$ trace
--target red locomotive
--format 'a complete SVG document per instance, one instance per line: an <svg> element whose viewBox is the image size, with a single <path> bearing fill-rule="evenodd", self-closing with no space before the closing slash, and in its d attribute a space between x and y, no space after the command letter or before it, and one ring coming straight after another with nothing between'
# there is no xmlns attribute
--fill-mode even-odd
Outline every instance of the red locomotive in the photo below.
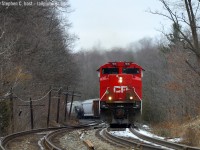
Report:
<svg viewBox="0 0 200 150"><path fill-rule="evenodd" d="M102 119L107 122L112 126L115 127L117 124L117 127L122 126L129 127L132 123L133 125L134 119L136 114L141 111L142 99L142 77L143 71L144 69L140 66L132 62L108 62L108 63L101 66L97 71L99 71L100 91L100 111Z"/></svg>

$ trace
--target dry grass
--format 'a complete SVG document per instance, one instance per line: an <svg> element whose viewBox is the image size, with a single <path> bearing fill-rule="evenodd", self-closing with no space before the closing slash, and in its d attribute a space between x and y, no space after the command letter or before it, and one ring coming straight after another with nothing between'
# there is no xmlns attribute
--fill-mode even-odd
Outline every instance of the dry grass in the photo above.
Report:
<svg viewBox="0 0 200 150"><path fill-rule="evenodd" d="M50 121L50 126L53 127L59 127L63 125L67 125L74 126L80 125L79 120L77 118L73 117L72 116L69 120L68 118L66 122L63 122L65 121L57 123L56 121Z"/></svg>
<svg viewBox="0 0 200 150"><path fill-rule="evenodd" d="M169 82L164 85L164 87L170 90L177 91L179 91L183 89L184 87L184 86L177 82L173 81L174 82Z"/></svg>
<svg viewBox="0 0 200 150"><path fill-rule="evenodd" d="M180 124L179 122L162 122L162 123L151 126L153 127L153 132L158 135L161 136L168 138L173 138L178 137L181 131Z"/></svg>
<svg viewBox="0 0 200 150"><path fill-rule="evenodd" d="M184 143L188 145L195 146L200 146L200 130L195 127L188 127L186 131L185 129L185 132L183 136L183 140L184 138L183 143Z"/></svg>
<svg viewBox="0 0 200 150"><path fill-rule="evenodd" d="M168 138L173 138L180 137L183 139L182 143L193 146L195 146L199 147L200 145L200 117L198 117L194 119L186 119L182 122L173 121L171 122L164 122L159 124L153 125L152 124L153 130L153 132L158 135L161 136Z"/></svg>
<svg viewBox="0 0 200 150"><path fill-rule="evenodd" d="M200 117L196 117L198 118L193 119L189 122L182 125L183 131L184 131L182 135L183 139L183 142L189 145L194 146L200 146Z"/></svg>
<svg viewBox="0 0 200 150"><path fill-rule="evenodd" d="M69 125L73 126L80 125L80 124L79 120L75 117L72 117L65 122L63 124Z"/></svg>

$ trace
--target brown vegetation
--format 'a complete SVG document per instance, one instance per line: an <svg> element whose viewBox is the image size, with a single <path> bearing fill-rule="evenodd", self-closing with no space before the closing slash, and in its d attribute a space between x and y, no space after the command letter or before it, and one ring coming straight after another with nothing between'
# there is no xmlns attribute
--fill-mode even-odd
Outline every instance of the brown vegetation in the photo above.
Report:
<svg viewBox="0 0 200 150"><path fill-rule="evenodd" d="M199 117L193 118L193 119L185 117L184 121L180 122L173 121L169 122L164 122L157 124L152 125L153 129L153 133L154 133L160 136L166 137L166 139L177 138L182 138L181 144L182 143L188 145L195 146L199 147L200 145L200 130L199 132L200 126L200 121Z"/></svg>
<svg viewBox="0 0 200 150"><path fill-rule="evenodd" d="M11 89L14 97L13 101L14 123L14 132L22 130L30 129L30 120L29 99L36 100L41 98L49 91L49 87L63 87L63 91L68 86L74 85L77 83L78 71L76 68L75 60L71 52L71 46L75 39L74 35L70 34L68 30L70 28L70 24L66 17L63 21L59 13L60 7L25 6L21 7L17 6L1 6L0 9L0 63L0 98L2 97L9 96ZM48 101L47 96L41 101L33 102L33 105L45 105L38 107L33 107L35 127L46 127L46 121ZM67 0L64 7L66 10L61 13L66 14L71 11ZM38 2L35 0L31 2ZM20 106L22 105L28 105L26 106Z"/></svg>

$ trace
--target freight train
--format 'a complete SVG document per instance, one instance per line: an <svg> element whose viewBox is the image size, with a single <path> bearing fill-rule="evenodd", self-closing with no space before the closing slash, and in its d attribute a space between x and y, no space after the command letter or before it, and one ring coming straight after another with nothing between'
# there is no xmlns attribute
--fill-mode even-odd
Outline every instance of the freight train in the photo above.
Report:
<svg viewBox="0 0 200 150"><path fill-rule="evenodd" d="M137 114L140 114L142 107L142 78L144 69L142 67L135 63L131 62L109 62L99 67L98 71L99 75L100 91L100 115L103 120L110 124L111 127L129 127L133 124Z"/></svg>
<svg viewBox="0 0 200 150"><path fill-rule="evenodd" d="M129 127L134 124L135 120L142 110L142 78L144 69L136 63L130 62L109 62L101 66L100 66L98 70L100 87L100 99L95 99L85 100L81 102L74 102L72 106L72 115L76 115L79 119L86 118L98 118L100 114L101 119L111 125L109 127L116 127L120 128ZM70 103L67 104L67 110L70 110Z"/></svg>

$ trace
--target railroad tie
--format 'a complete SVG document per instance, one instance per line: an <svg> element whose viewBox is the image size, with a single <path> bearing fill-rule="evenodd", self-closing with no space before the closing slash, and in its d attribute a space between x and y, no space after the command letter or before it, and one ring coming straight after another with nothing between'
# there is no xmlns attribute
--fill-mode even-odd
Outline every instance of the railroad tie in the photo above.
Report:
<svg viewBox="0 0 200 150"><path fill-rule="evenodd" d="M90 140L83 140L84 144L90 149L88 150L94 150L94 146Z"/></svg>
<svg viewBox="0 0 200 150"><path fill-rule="evenodd" d="M135 147L136 150L142 150L143 149L142 142L140 143L138 143Z"/></svg>

